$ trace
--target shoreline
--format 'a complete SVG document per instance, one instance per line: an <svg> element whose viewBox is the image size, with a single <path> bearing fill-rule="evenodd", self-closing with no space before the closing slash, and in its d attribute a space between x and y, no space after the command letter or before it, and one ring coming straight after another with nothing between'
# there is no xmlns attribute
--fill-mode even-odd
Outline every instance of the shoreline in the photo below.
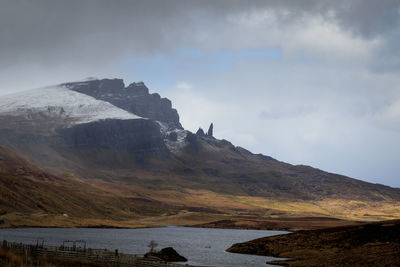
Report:
<svg viewBox="0 0 400 267"><path fill-rule="evenodd" d="M300 231L292 233L261 238L235 244L226 250L227 252L253 255L270 256L284 259L267 262L268 264L290 266L329 266L333 265L360 266L396 266L400 265L400 220L389 220L380 222L366 223L362 225L345 226L314 230Z"/></svg>
<svg viewBox="0 0 400 267"><path fill-rule="evenodd" d="M219 263L228 262L232 263L237 262L231 259L236 259L242 262L249 262L249 257L234 256L224 250L234 243L278 233L269 231L251 231L210 229L188 228L177 226L143 230L120 230L86 229L25 229L20 229L0 230L0 236L10 242L19 242L35 244L38 237L40 237L39 241L40 245L42 241L50 246L59 246L65 240L86 240L88 246L96 249L105 248L114 251L117 247L120 253L132 253L140 255L144 254L150 241L153 240L160 244L160 248L165 247L173 247L182 255L186 257L190 261L187 263L197 266L221 266L218 264L212 264L214 256L219 259ZM258 266L265 261L264 257L254 257ZM204 260L202 256L205 253L210 256L209 259ZM248 266L244 264L233 265L230 266Z"/></svg>
<svg viewBox="0 0 400 267"><path fill-rule="evenodd" d="M55 222L46 224L46 222L39 223L35 222L28 223L21 221L20 224L14 224L12 223L0 225L0 229L42 228L72 228L115 229L133 229L156 228L172 226L181 227L206 228L227 229L254 230L288 231L293 232L304 230L309 230L322 229L341 226L361 225L368 222L344 220L330 217L294 217L272 218L254 217L228 216L207 222L197 221L199 222L187 221L176 217L178 216L173 214L173 218L163 218L163 221L157 217L138 220L126 221L107 221L103 223L97 219L97 224L88 224L77 221L72 222Z"/></svg>

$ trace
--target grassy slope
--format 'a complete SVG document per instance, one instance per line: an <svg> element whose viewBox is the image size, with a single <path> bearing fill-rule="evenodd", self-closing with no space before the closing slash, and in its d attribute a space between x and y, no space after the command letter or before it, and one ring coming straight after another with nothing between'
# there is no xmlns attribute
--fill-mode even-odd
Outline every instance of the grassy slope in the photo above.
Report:
<svg viewBox="0 0 400 267"><path fill-rule="evenodd" d="M175 212L174 207L161 207L159 203L146 202L142 203L141 199L133 198L134 194L122 196L106 190L99 186L78 179L72 176L62 177L50 174L37 167L24 157L0 145L0 214L5 223L1 226L21 226L25 225L40 226L61 226L113 225L122 227L127 224L120 220L134 220L168 211ZM132 226L143 226L140 222L128 224Z"/></svg>
<svg viewBox="0 0 400 267"><path fill-rule="evenodd" d="M135 172L136 178L115 179L115 173L109 173L110 181L100 180L82 180L70 173L55 176L39 168L22 156L0 145L0 216L5 222L2 226L94 226L143 227L157 222L197 224L223 220L232 220L233 227L270 229L272 224L267 221L272 218L327 216L355 220L379 220L400 217L400 207L392 202L378 201L349 201L341 199L315 200L306 200L253 196L240 191L240 186L236 194L212 191L204 187L204 180L218 180L218 177L208 177L200 178L192 175L180 177L170 173L160 176L144 171ZM279 221L275 229L294 229L292 224ZM249 220L248 216L255 216L261 220L256 222ZM157 190L159 180L164 180L164 186ZM172 217L158 218L158 216L177 215ZM157 219L142 220L153 217ZM323 225L316 221L315 225ZM68 217L62 215L68 213ZM305 227L300 229L310 229Z"/></svg>

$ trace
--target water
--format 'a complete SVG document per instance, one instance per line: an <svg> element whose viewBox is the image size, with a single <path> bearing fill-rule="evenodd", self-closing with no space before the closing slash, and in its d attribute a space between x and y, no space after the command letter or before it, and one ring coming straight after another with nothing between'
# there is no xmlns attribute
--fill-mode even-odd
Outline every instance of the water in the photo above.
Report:
<svg viewBox="0 0 400 267"><path fill-rule="evenodd" d="M152 239L159 244L157 248L172 247L179 253L188 259L187 264L209 266L267 266L265 262L275 259L271 257L238 254L225 252L225 250L235 243L242 242L262 237L286 233L281 231L253 230L241 230L181 227L169 226L171 227L138 229L109 229L75 228L32 228L10 229L0 229L0 240L4 240L16 242L31 243L36 244L38 239L44 239L46 245L61 245L64 240L85 240L87 243L87 247L113 250L118 249L120 253L139 254L145 254L149 249L147 246Z"/></svg>

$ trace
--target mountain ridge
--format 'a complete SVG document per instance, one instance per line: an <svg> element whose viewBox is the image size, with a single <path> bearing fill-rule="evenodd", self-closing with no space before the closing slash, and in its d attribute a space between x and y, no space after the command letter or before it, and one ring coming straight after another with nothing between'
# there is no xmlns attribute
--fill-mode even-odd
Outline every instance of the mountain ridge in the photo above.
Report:
<svg viewBox="0 0 400 267"><path fill-rule="evenodd" d="M180 123L177 111L173 109L171 101L156 94L150 94L144 83L133 83L126 87L121 79L104 79L60 84L59 87L98 103L106 102L112 107L131 114L125 118L105 117L82 123L72 123L61 114L55 116L33 110L20 105L25 115L11 114L5 107L8 98L0 99L0 143L26 156L43 169L57 175L71 173L89 182L98 181L109 183L109 188L114 188L116 184L124 184L129 192L133 192L137 187L152 192L180 192L187 197L194 192L201 198L209 194L215 194L225 201L231 197L245 206L271 209L270 201L278 200L280 204L297 202L313 206L306 208L318 210L318 214L334 214L338 212L337 216L348 216L371 219L390 215L390 210L400 199L400 189L366 182L302 165L293 165L279 161L268 156L253 153L243 148L235 146L227 140L219 140L212 136L214 124L211 124L207 134L200 130L195 133L185 130ZM216 205L203 199L198 203L203 203L204 208L211 208ZM49 106L58 107L48 100L40 109L45 111ZM291 210L294 204L290 204L282 209ZM370 207L374 211L372 215L365 211ZM80 100L68 104L80 105ZM395 207L393 215L398 213ZM302 211L296 206L296 211Z"/></svg>
<svg viewBox="0 0 400 267"><path fill-rule="evenodd" d="M170 100L166 98L161 98L158 93L154 93L150 94L148 89L143 82L131 83L126 88L123 79L102 79L83 82L75 82L61 84L72 90L93 97L96 99L106 101L122 109L139 116L162 122L173 127L183 129L179 121L179 116L177 110L172 108L172 104Z"/></svg>

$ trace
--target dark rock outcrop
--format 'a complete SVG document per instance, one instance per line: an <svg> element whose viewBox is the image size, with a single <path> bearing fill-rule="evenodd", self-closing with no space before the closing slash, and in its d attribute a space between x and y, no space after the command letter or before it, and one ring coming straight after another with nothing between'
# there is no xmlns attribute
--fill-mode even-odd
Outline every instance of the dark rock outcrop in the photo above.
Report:
<svg viewBox="0 0 400 267"><path fill-rule="evenodd" d="M213 137L213 123L211 123L207 132L206 134L203 129L201 127L197 130L196 135L202 137Z"/></svg>
<svg viewBox="0 0 400 267"><path fill-rule="evenodd" d="M125 150L131 153L140 154L154 154L159 155L168 153L168 151L163 140L159 125L153 121L144 119L122 120L113 120L109 119L83 124L76 125L73 127L60 129L60 133L66 142L67 145L76 149L82 149L99 148Z"/></svg>
<svg viewBox="0 0 400 267"><path fill-rule="evenodd" d="M164 248L160 251L156 252L149 252L145 254L145 257L148 258L153 258L155 257L164 261L169 262L185 262L188 260L177 252L176 250L171 247L166 247L168 248Z"/></svg>
<svg viewBox="0 0 400 267"><path fill-rule="evenodd" d="M197 136L205 136L205 134L202 128L199 128L196 133Z"/></svg>
<svg viewBox="0 0 400 267"><path fill-rule="evenodd" d="M83 82L69 83L63 84L70 89L93 97L100 100L106 101L122 109L142 117L159 121L165 123L171 128L176 128L183 129L179 121L179 116L176 109L172 108L172 104L170 100L166 98L161 98L159 94L156 93L150 94L148 89L143 82L133 83L126 87L122 79L104 79L100 80L94 80Z"/></svg>
<svg viewBox="0 0 400 267"><path fill-rule="evenodd" d="M167 139L171 141L176 142L178 138L178 136L176 132L172 132L167 135Z"/></svg>
<svg viewBox="0 0 400 267"><path fill-rule="evenodd" d="M195 143L197 142L197 138L196 134L194 134L190 132L188 132L185 138L185 141L189 143Z"/></svg>
<svg viewBox="0 0 400 267"><path fill-rule="evenodd" d="M211 137L213 136L213 123L211 123L208 130L207 135Z"/></svg>

